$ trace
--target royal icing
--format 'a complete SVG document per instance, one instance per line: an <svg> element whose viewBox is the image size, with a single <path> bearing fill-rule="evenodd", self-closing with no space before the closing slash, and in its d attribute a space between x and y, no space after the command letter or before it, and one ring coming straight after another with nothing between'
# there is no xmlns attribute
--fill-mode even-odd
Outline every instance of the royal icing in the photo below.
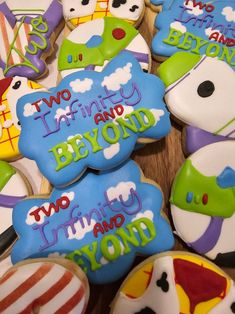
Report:
<svg viewBox="0 0 235 314"><path fill-rule="evenodd" d="M165 100L169 109L178 120L190 126L186 128L185 149L188 153L192 153L203 146L215 142L235 138L235 109L233 105L233 98L235 79L235 73L226 63L217 59L183 52L178 52L161 64L158 72L166 87Z"/></svg>
<svg viewBox="0 0 235 314"><path fill-rule="evenodd" d="M132 53L140 63L143 69L144 70L149 71L151 55L149 48L145 40L134 27L121 19L109 17L105 17L81 25L71 32L67 38L63 41L59 51L58 64L58 68L61 73L62 77L82 69L101 71L106 64L115 57L123 50L132 52Z"/></svg>
<svg viewBox="0 0 235 314"><path fill-rule="evenodd" d="M170 198L172 215L177 234L192 248L199 253L205 255L211 259L222 265L235 266L235 247L234 242L230 240L235 236L235 217L234 213L235 209L235 196L234 192L235 184L235 162L234 158L235 148L235 142L231 141L225 141L208 145L202 148L188 158L179 171L174 181Z"/></svg>
<svg viewBox="0 0 235 314"><path fill-rule="evenodd" d="M4 253L16 239L16 235L14 230L12 226L12 209L18 202L22 200L31 193L29 186L17 171L16 169L6 162L0 160L0 255Z"/></svg>
<svg viewBox="0 0 235 314"><path fill-rule="evenodd" d="M31 8L30 3L28 9L23 6L22 10L17 9L13 2L12 11L6 2L0 3L0 25L1 29L0 34L0 66L2 69L5 76L9 77L18 75L33 79L39 78L41 76L47 71L47 69L44 59L52 53L54 40L62 22L62 5L56 0L47 1L48 8L44 12L45 5L45 1L42 1L42 9L35 8L35 3ZM36 11L36 15L32 13Z"/></svg>
<svg viewBox="0 0 235 314"><path fill-rule="evenodd" d="M235 285L231 278L224 273L218 268L201 257L183 252L169 252L168 255L157 255L150 258L135 268L123 283L116 297L113 308L112 314L142 314L146 313L151 314L177 314L181 313L200 314L224 314L235 313Z"/></svg>
<svg viewBox="0 0 235 314"><path fill-rule="evenodd" d="M144 0L84 0L80 2L76 2L72 0L62 0L63 12L65 20L72 29L84 23L107 16L120 18L125 20L131 24L135 24L139 23L143 15L145 7Z"/></svg>
<svg viewBox="0 0 235 314"><path fill-rule="evenodd" d="M233 0L221 1L213 1L213 3L205 1L189 0L176 0L172 2L170 7L158 15L155 22L155 26L159 30L155 36L152 43L152 48L155 55L168 57L180 50L184 50L199 55L204 55L217 58L228 63L231 67L235 67L235 36L234 32L235 22L234 14L235 10L235 4Z"/></svg>
<svg viewBox="0 0 235 314"><path fill-rule="evenodd" d="M100 170L110 169L128 158L135 146L136 142L146 138L157 140L168 134L170 130L170 123L169 116L162 98L164 94L163 83L156 76L142 72L139 64L131 53L124 52L107 65L102 73L91 71L82 71L74 73L64 78L56 88L45 92L40 92L24 96L18 101L17 112L22 128L19 144L20 150L23 155L36 161L39 168L43 175L55 186L65 186L78 178L87 167Z"/></svg>
<svg viewBox="0 0 235 314"><path fill-rule="evenodd" d="M13 213L14 228L16 229L19 238L13 248L11 256L13 263L31 257L47 256L53 252L57 252L76 262L86 273L91 282L100 284L114 281L121 277L131 266L137 253L149 255L172 248L174 241L170 226L161 213L162 200L162 192L152 184L141 181L141 172L138 166L131 160L125 164L111 171L98 174L90 173L86 174L83 179L64 189L54 189L49 199L31 198L16 206Z"/></svg>
<svg viewBox="0 0 235 314"><path fill-rule="evenodd" d="M0 279L0 313L5 314L10 313L14 314L23 313L38 313L42 314L55 313L63 313L80 314L85 313L86 306L89 296L89 287L85 276L78 273L77 274L79 267L70 261L62 262L51 259L39 259L41 260L29 261L18 264L8 270Z"/></svg>

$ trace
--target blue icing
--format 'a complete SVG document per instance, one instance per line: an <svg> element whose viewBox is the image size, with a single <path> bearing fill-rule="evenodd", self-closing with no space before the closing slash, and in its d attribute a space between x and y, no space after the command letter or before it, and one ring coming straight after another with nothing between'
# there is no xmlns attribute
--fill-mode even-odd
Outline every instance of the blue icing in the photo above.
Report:
<svg viewBox="0 0 235 314"><path fill-rule="evenodd" d="M226 167L222 172L216 179L218 185L222 188L226 188L235 187L235 170L230 167Z"/></svg>
<svg viewBox="0 0 235 314"><path fill-rule="evenodd" d="M193 199L193 192L187 192L186 199L187 203L191 203Z"/></svg>
<svg viewBox="0 0 235 314"><path fill-rule="evenodd" d="M171 129L169 115L163 100L164 90L163 82L156 76L143 72L137 60L128 52L123 52L109 63L105 69L100 73L93 71L79 71L64 78L58 86L52 90L46 91L40 91L21 97L17 104L17 113L22 128L19 143L19 149L25 157L35 160L42 174L55 186L66 186L78 178L88 167L100 170L111 169L127 159L135 148L138 138L160 139L168 134ZM130 127L122 127L126 122ZM117 122L116 118L120 118L122 122ZM125 118L121 118L122 110ZM130 114L127 119L126 113ZM153 115L157 116L156 120Z"/></svg>
<svg viewBox="0 0 235 314"><path fill-rule="evenodd" d="M91 37L86 44L87 48L93 48L98 46L102 43L103 39L102 37L98 35L95 35Z"/></svg>
<svg viewBox="0 0 235 314"><path fill-rule="evenodd" d="M32 257L45 257L52 253L67 254L80 265L87 274L91 282L100 284L117 280L127 272L131 266L137 253L149 255L171 249L175 243L170 226L160 213L163 200L161 191L155 186L148 183L141 182L141 171L134 161L130 160L112 171L106 171L96 174L89 172L80 180L70 186L63 189L54 189L49 199L37 198L31 198L18 203L13 211L13 225L19 237L13 248L11 256L13 263ZM97 229L97 223L106 227L110 225L109 229ZM110 256L106 256L107 248L112 245ZM85 252L89 249L93 254L93 260ZM49 210L49 203L54 203L54 209ZM76 254L70 254L76 250ZM117 253L116 258L112 256ZM130 234L132 239L130 242Z"/></svg>

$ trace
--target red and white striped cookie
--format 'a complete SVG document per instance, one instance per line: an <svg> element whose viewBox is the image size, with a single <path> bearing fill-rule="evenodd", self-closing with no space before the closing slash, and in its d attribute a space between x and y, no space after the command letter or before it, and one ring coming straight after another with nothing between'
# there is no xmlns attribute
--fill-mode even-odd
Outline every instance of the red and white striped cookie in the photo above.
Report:
<svg viewBox="0 0 235 314"><path fill-rule="evenodd" d="M0 313L9 314L29 314L33 313L48 314L79 314L84 313L88 302L89 294L89 286L86 276L76 264L68 260L62 259L45 259L28 260L17 264L8 270L0 280Z"/></svg>

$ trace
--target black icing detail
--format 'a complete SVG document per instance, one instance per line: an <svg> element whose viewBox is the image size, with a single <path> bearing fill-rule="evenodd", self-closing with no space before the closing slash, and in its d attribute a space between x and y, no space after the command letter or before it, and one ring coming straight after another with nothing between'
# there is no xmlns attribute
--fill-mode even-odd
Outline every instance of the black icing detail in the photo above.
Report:
<svg viewBox="0 0 235 314"><path fill-rule="evenodd" d="M158 314L150 308L149 307L145 307L145 308L139 311L134 313L135 314Z"/></svg>
<svg viewBox="0 0 235 314"><path fill-rule="evenodd" d="M82 2L82 6L83 4L84 6L89 4L89 0L82 0L81 4Z"/></svg>
<svg viewBox="0 0 235 314"><path fill-rule="evenodd" d="M197 92L200 97L204 98L209 97L213 94L215 90L215 86L214 86L213 82L212 82L208 80L203 82L198 86Z"/></svg>
<svg viewBox="0 0 235 314"><path fill-rule="evenodd" d="M131 12L135 12L138 8L139 10L139 6L135 5L133 5L129 10Z"/></svg>
<svg viewBox="0 0 235 314"><path fill-rule="evenodd" d="M70 12L74 12L76 10L74 8L70 8Z"/></svg>
<svg viewBox="0 0 235 314"><path fill-rule="evenodd" d="M168 292L169 290L169 284L167 280L167 273L165 272L163 272L161 277L158 281L157 279L156 285L161 288L163 292Z"/></svg>
<svg viewBox="0 0 235 314"><path fill-rule="evenodd" d="M19 87L21 86L21 81L19 81L15 82L15 84L11 87L16 90L20 88Z"/></svg>
<svg viewBox="0 0 235 314"><path fill-rule="evenodd" d="M219 266L228 267L235 267L235 250L234 252L222 253L224 254L220 253L219 253L216 258L213 262L219 265Z"/></svg>
<svg viewBox="0 0 235 314"><path fill-rule="evenodd" d="M21 125L20 121L19 120L17 123L20 127Z"/></svg>
<svg viewBox="0 0 235 314"><path fill-rule="evenodd" d="M148 73L148 70L147 69L143 69L143 72Z"/></svg>
<svg viewBox="0 0 235 314"><path fill-rule="evenodd" d="M235 302L233 302L230 307L233 314L234 312L235 314Z"/></svg>
<svg viewBox="0 0 235 314"><path fill-rule="evenodd" d="M113 0L112 5L113 8L119 8L121 5L126 4L127 0Z"/></svg>
<svg viewBox="0 0 235 314"><path fill-rule="evenodd" d="M17 236L14 230L13 226L11 226L1 234L0 235L0 256L12 245L15 240L16 240Z"/></svg>

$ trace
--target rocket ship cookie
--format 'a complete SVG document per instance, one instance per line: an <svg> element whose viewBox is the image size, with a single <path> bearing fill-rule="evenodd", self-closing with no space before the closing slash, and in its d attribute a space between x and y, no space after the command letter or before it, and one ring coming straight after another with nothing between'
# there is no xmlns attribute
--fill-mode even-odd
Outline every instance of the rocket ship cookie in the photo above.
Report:
<svg viewBox="0 0 235 314"><path fill-rule="evenodd" d="M231 67L226 63L217 59L183 52L178 52L162 63L158 71L160 77L164 82L166 87L165 100L170 111L177 119L185 125L189 125L185 129L183 143L186 153L192 153L198 149L208 144L219 141L235 139L235 108L233 99L235 82L235 73Z"/></svg>
<svg viewBox="0 0 235 314"><path fill-rule="evenodd" d="M188 158L178 172L173 183L170 200L171 204L171 212L175 228L178 235L189 247L213 260L220 265L231 266L235 266L235 244L233 240L235 236L235 163L234 155L235 153L235 141L225 141L208 145L202 148Z"/></svg>
<svg viewBox="0 0 235 314"><path fill-rule="evenodd" d="M207 260L199 256L185 252L179 252L175 251L156 255L149 258L134 268L125 280L117 294L112 307L111 314L188 314L230 314L235 313L235 284L231 278L216 266Z"/></svg>

